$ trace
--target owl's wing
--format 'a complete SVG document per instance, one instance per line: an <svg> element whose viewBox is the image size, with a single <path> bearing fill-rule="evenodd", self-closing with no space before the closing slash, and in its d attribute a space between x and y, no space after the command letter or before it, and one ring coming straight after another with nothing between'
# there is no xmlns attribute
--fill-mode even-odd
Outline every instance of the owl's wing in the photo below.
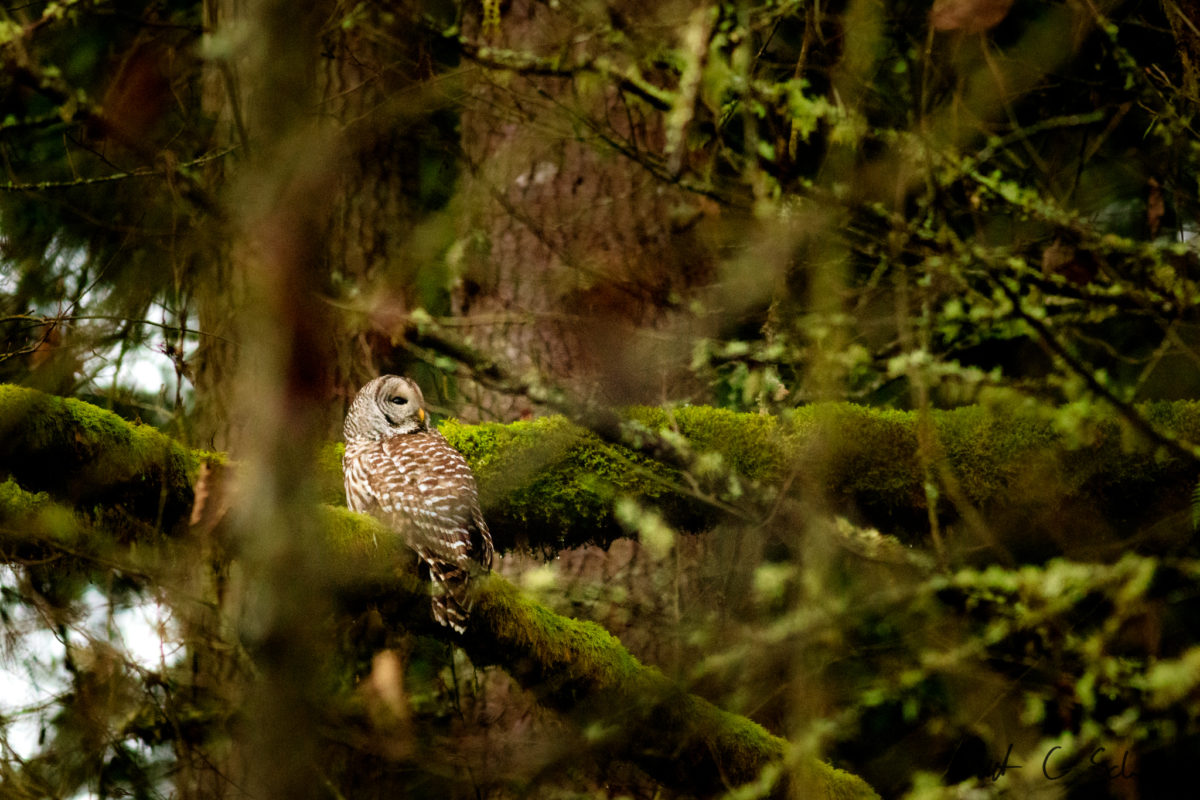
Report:
<svg viewBox="0 0 1200 800"><path fill-rule="evenodd" d="M389 524L402 532L407 525L406 540L425 557L463 565L473 555L472 532L482 517L478 502L478 492L474 477L467 462L439 433L396 436L381 442L379 450L381 462L378 469L372 469L370 479L381 510L390 517ZM490 537L486 546L490 552Z"/></svg>
<svg viewBox="0 0 1200 800"><path fill-rule="evenodd" d="M490 532L477 501L475 501L472 511L472 550L476 560L488 570L492 567L494 556L493 544Z"/></svg>
<svg viewBox="0 0 1200 800"><path fill-rule="evenodd" d="M471 605L467 585L473 556L490 567L493 546L480 512L475 478L464 458L437 433L395 436L357 453L346 469L348 504L354 496L350 484L364 484L363 497L352 500L367 507L354 509L368 511L401 536L428 567L434 586L432 610L438 622L464 632Z"/></svg>
<svg viewBox="0 0 1200 800"><path fill-rule="evenodd" d="M347 508L354 512L377 514L378 505L370 477L371 473L371 460L368 453L359 452L355 453L348 452L343 458L343 474Z"/></svg>

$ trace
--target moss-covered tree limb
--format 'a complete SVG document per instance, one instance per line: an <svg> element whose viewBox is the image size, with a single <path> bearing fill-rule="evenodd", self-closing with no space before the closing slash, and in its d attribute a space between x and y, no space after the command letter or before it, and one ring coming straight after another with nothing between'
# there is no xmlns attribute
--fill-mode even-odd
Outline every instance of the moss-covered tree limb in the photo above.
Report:
<svg viewBox="0 0 1200 800"><path fill-rule="evenodd" d="M617 752L669 786L703 795L754 781L765 768L782 760L788 744L747 718L725 711L677 686L657 669L639 663L616 638L596 624L559 616L525 597L501 577L492 575L480 582L479 594L464 645L474 664L498 664L544 704L562 711L578 712L581 707L612 728ZM812 760L801 766L807 796L848 798L877 796L860 778Z"/></svg>
<svg viewBox="0 0 1200 800"><path fill-rule="evenodd" d="M688 452L692 470L686 475L632 449L606 443L594 434L557 417L504 425L443 423L442 430L476 468L492 532L502 547L519 540L551 549L607 540L625 535L610 511L614 496L629 495L656 506L682 530L703 531L727 514L723 506L736 501L747 515L764 515L793 478L818 473L829 507L854 514L888 532L920 534L927 525L926 473L918 454L918 414L837 403L799 408L787 420L704 407L632 410L634 425L674 440ZM1196 480L1194 462L1165 450L1116 419L1093 420L1082 406L1054 410L971 407L931 412L933 436L941 468L957 482L956 493L998 527L1014 531L1017 539L1005 540L1017 550L1056 547L1053 540L1067 529L1076 540L1118 545L1145 527L1186 509ZM1142 406L1139 411L1157 428L1180 440L1200 442L1200 403L1178 402ZM937 513L953 526L963 515L943 491Z"/></svg>
<svg viewBox="0 0 1200 800"><path fill-rule="evenodd" d="M12 476L23 488L36 492L44 491L81 507L103 506L110 511L120 511L170 533L186 521L192 505L192 481L198 462L196 456L150 426L132 425L118 416L81 401L55 397L22 387L0 384L0 478Z"/></svg>
<svg viewBox="0 0 1200 800"><path fill-rule="evenodd" d="M711 794L755 780L768 766L782 767L788 744L749 719L721 710L706 700L685 692L654 667L643 665L600 625L559 616L527 598L499 575L477 578L471 625L466 635L454 638L477 666L500 666L547 707L584 716L608 731L596 745L636 764L665 785L697 794ZM441 638L452 635L431 619L427 584L414 573L385 566L403 562L404 547L372 518L329 506L319 513L327 528L332 551L342 569L331 564L331 572L343 576L344 597L365 598L387 612L392 624ZM59 554L90 564L113 563L112 541L102 526L85 520L41 493L28 493L10 479L0 484L0 544L7 553ZM793 779L803 782L807 795L837 798L873 798L878 796L860 778L809 758L791 769ZM162 726L139 717L138 724L150 731ZM122 558L120 568L128 573L135 562Z"/></svg>
<svg viewBox="0 0 1200 800"><path fill-rule="evenodd" d="M11 478L0 481L0 551L6 559L42 558L51 550L60 554L74 548L90 531L74 511L54 502L46 492L28 492ZM96 544L93 540L86 545L94 551Z"/></svg>
<svg viewBox="0 0 1200 800"><path fill-rule="evenodd" d="M474 581L474 604L467 633L455 639L477 666L498 665L549 708L582 715L610 732L602 744L670 787L704 796L753 781L770 765L782 766L788 744L749 719L722 710L702 698L686 692L657 669L640 663L616 638L595 623L562 617L529 599L501 576L492 573ZM402 547L371 518L328 506L324 512L337 551L357 558L369 552L373 563L397 563ZM391 574L385 582L389 602L384 609L393 624L442 637L452 635L431 621L426 584L411 573ZM793 767L792 776L804 784L804 796L838 798L873 798L877 794L858 777L811 759Z"/></svg>
<svg viewBox="0 0 1200 800"><path fill-rule="evenodd" d="M628 495L656 507L680 530L703 531L725 516L734 501L746 515L763 514L795 477L819 470L828 506L858 515L887 533L922 532L927 522L925 470L917 454L917 414L840 404L803 407L786 419L700 407L631 410L630 447L615 445L559 416L505 425L444 422L441 429L476 469L489 523L500 548L524 545L552 550L589 543L605 543L627 534L611 512L614 498ZM1160 448L1118 420L1091 421L1084 406L1047 411L973 406L931 414L938 455L965 497L994 525L1014 530L1036 546L1049 546L1067 519L1075 539L1119 545L1138 532L1187 509L1196 478L1192 463ZM84 507L92 504L119 505L137 518L171 529L185 518L192 499L191 480L198 458L148 427L132 425L87 403L50 397L28 389L0 385L0 477L11 475L29 490L48 491ZM1158 429L1181 441L1200 442L1200 403L1181 402L1146 405L1138 410ZM686 452L687 473L649 457L637 444L639 430ZM331 444L317 463L329 503L341 502L340 452ZM961 514L944 498L937 510L951 526ZM1162 536L1162 525L1147 535Z"/></svg>

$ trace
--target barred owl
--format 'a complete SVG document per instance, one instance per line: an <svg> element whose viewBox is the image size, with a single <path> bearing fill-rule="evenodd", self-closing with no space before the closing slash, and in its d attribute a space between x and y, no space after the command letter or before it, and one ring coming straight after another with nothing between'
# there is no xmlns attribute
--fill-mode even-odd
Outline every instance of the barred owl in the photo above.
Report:
<svg viewBox="0 0 1200 800"><path fill-rule="evenodd" d="M411 380L386 374L367 383L356 395L344 422L345 452L343 464L347 505L353 511L370 513L399 534L427 567L434 586L432 605L434 619L460 633L465 631L470 610L467 584L473 561L490 570L493 554L492 540L480 509L476 482L467 462L429 422L420 388Z"/></svg>

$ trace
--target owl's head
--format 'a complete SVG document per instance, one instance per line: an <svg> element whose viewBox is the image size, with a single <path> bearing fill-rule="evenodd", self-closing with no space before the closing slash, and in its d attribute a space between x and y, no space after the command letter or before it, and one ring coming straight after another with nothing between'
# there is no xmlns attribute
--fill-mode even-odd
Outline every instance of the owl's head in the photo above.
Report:
<svg viewBox="0 0 1200 800"><path fill-rule="evenodd" d="M346 441L378 441L395 435L421 432L430 430L422 393L416 383L409 379L393 375L384 375L370 381L360 389L349 409L344 424L344 436Z"/></svg>

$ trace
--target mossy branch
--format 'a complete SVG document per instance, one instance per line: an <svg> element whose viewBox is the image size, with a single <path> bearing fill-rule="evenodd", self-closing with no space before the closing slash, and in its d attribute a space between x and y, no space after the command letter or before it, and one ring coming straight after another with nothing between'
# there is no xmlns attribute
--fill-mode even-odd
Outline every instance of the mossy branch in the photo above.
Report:
<svg viewBox="0 0 1200 800"><path fill-rule="evenodd" d="M471 626L462 643L475 665L499 665L545 705L563 711L585 710L599 718L609 730L619 753L668 786L700 794L750 783L770 765L780 765L789 745L749 719L723 710L685 691L653 667L641 664L616 638L594 623L561 617L522 595L513 585L494 574L480 581ZM873 798L878 795L860 778L809 758L798 769L809 796Z"/></svg>
<svg viewBox="0 0 1200 800"><path fill-rule="evenodd" d="M788 743L747 718L723 710L681 688L654 667L642 664L622 646L619 640L595 623L562 617L524 596L515 586L495 573L477 578L473 584L474 604L467 633L453 637L477 666L498 665L549 708L583 714L602 732L598 744L635 763L662 783L682 791L706 795L756 780L767 766L781 767L788 754ZM372 518L328 506L323 511L335 548L351 558L372 552L371 562L395 564L401 545ZM426 584L411 573L392 574L386 581L387 615L392 624L445 638L453 635L431 622ZM872 798L879 796L860 778L813 759L801 759L791 770L791 780L802 783L805 797Z"/></svg>
<svg viewBox="0 0 1200 800"><path fill-rule="evenodd" d="M766 519L796 476L822 489L827 506L919 543L928 523L926 470L918 456L918 414L833 403L799 408L786 419L696 406L671 410L643 408L628 412L636 428L686 451L687 470L650 458L638 446L636 429L627 447L603 441L594 433L556 417L506 425L443 423L442 432L466 455L479 476L485 510L499 547L522 543L551 550L589 543L606 543L627 534L612 514L612 500L625 495L656 507L677 529L699 533L727 517L730 505L752 520ZM1146 437L1139 429L1111 416L1100 419L1084 405L1046 409L1003 405L930 412L937 477L955 482L952 491L940 486L937 512L945 526L981 518L995 525L1001 541L1022 557L1024 547L1052 547L1068 517L1077 541L1111 541L1115 546L1187 508L1195 477L1194 462ZM1140 416L1177 441L1200 442L1200 402L1173 402L1139 406ZM1005 527L1020 539L1006 538Z"/></svg>
<svg viewBox="0 0 1200 800"><path fill-rule="evenodd" d="M613 500L625 495L657 508L677 529L700 533L729 515L731 506L750 518L766 517L797 474L823 487L828 507L852 513L884 531L919 538L927 520L926 472L918 457L916 414L836 403L803 407L784 419L704 407L631 409L625 431L629 446L615 444L558 416L508 424L466 425L448 420L440 428L476 469L487 518L500 549L524 546L550 551L591 543L604 544L628 534L613 514ZM1019 528L1030 541L1049 542L1067 515L1078 541L1123 540L1187 508L1195 482L1195 466L1117 419L1092 420L1083 406L1041 410L975 406L930 413L939 471L957 480L956 496L974 505L991 524ZM0 477L12 476L26 489L49 492L82 508L103 504L171 532L187 518L197 464L207 454L191 453L149 427L129 424L115 415L79 401L51 397L29 389L0 385ZM1141 405L1138 412L1157 429L1179 441L1200 442L1200 402ZM320 454L318 465L327 503L341 503L340 450L332 445ZM668 465L652 456L665 441L686 453ZM936 510L949 525L964 515L945 498ZM639 446L640 431L652 442L649 448Z"/></svg>
<svg viewBox="0 0 1200 800"><path fill-rule="evenodd" d="M461 637L436 624L429 613L428 584L411 571L393 569L403 560L404 546L373 518L327 505L317 511L338 566L329 571L342 577L342 597L352 604L359 598L384 612L393 626L441 638L453 638L478 666L499 666L550 709L584 715L597 731L594 745L636 764L665 785L704 796L757 780L764 774L802 787L804 796L839 798L878 798L874 791L858 777L815 759L789 753L788 743L749 719L725 711L685 691L652 666L643 665L598 624L561 617L526 597L498 574L477 577L470 627ZM10 479L0 484L0 544L6 553L67 556L94 565L111 562L127 574L136 574L136 564L114 547L103 522L87 521L42 493L29 493Z"/></svg>
<svg viewBox="0 0 1200 800"><path fill-rule="evenodd" d="M76 507L102 506L111 511L120 510L163 531L173 532L186 522L193 500L192 483L200 458L151 427L131 424L114 414L82 401L51 396L31 389L0 384L0 477L11 476L24 488L70 501Z"/></svg>

